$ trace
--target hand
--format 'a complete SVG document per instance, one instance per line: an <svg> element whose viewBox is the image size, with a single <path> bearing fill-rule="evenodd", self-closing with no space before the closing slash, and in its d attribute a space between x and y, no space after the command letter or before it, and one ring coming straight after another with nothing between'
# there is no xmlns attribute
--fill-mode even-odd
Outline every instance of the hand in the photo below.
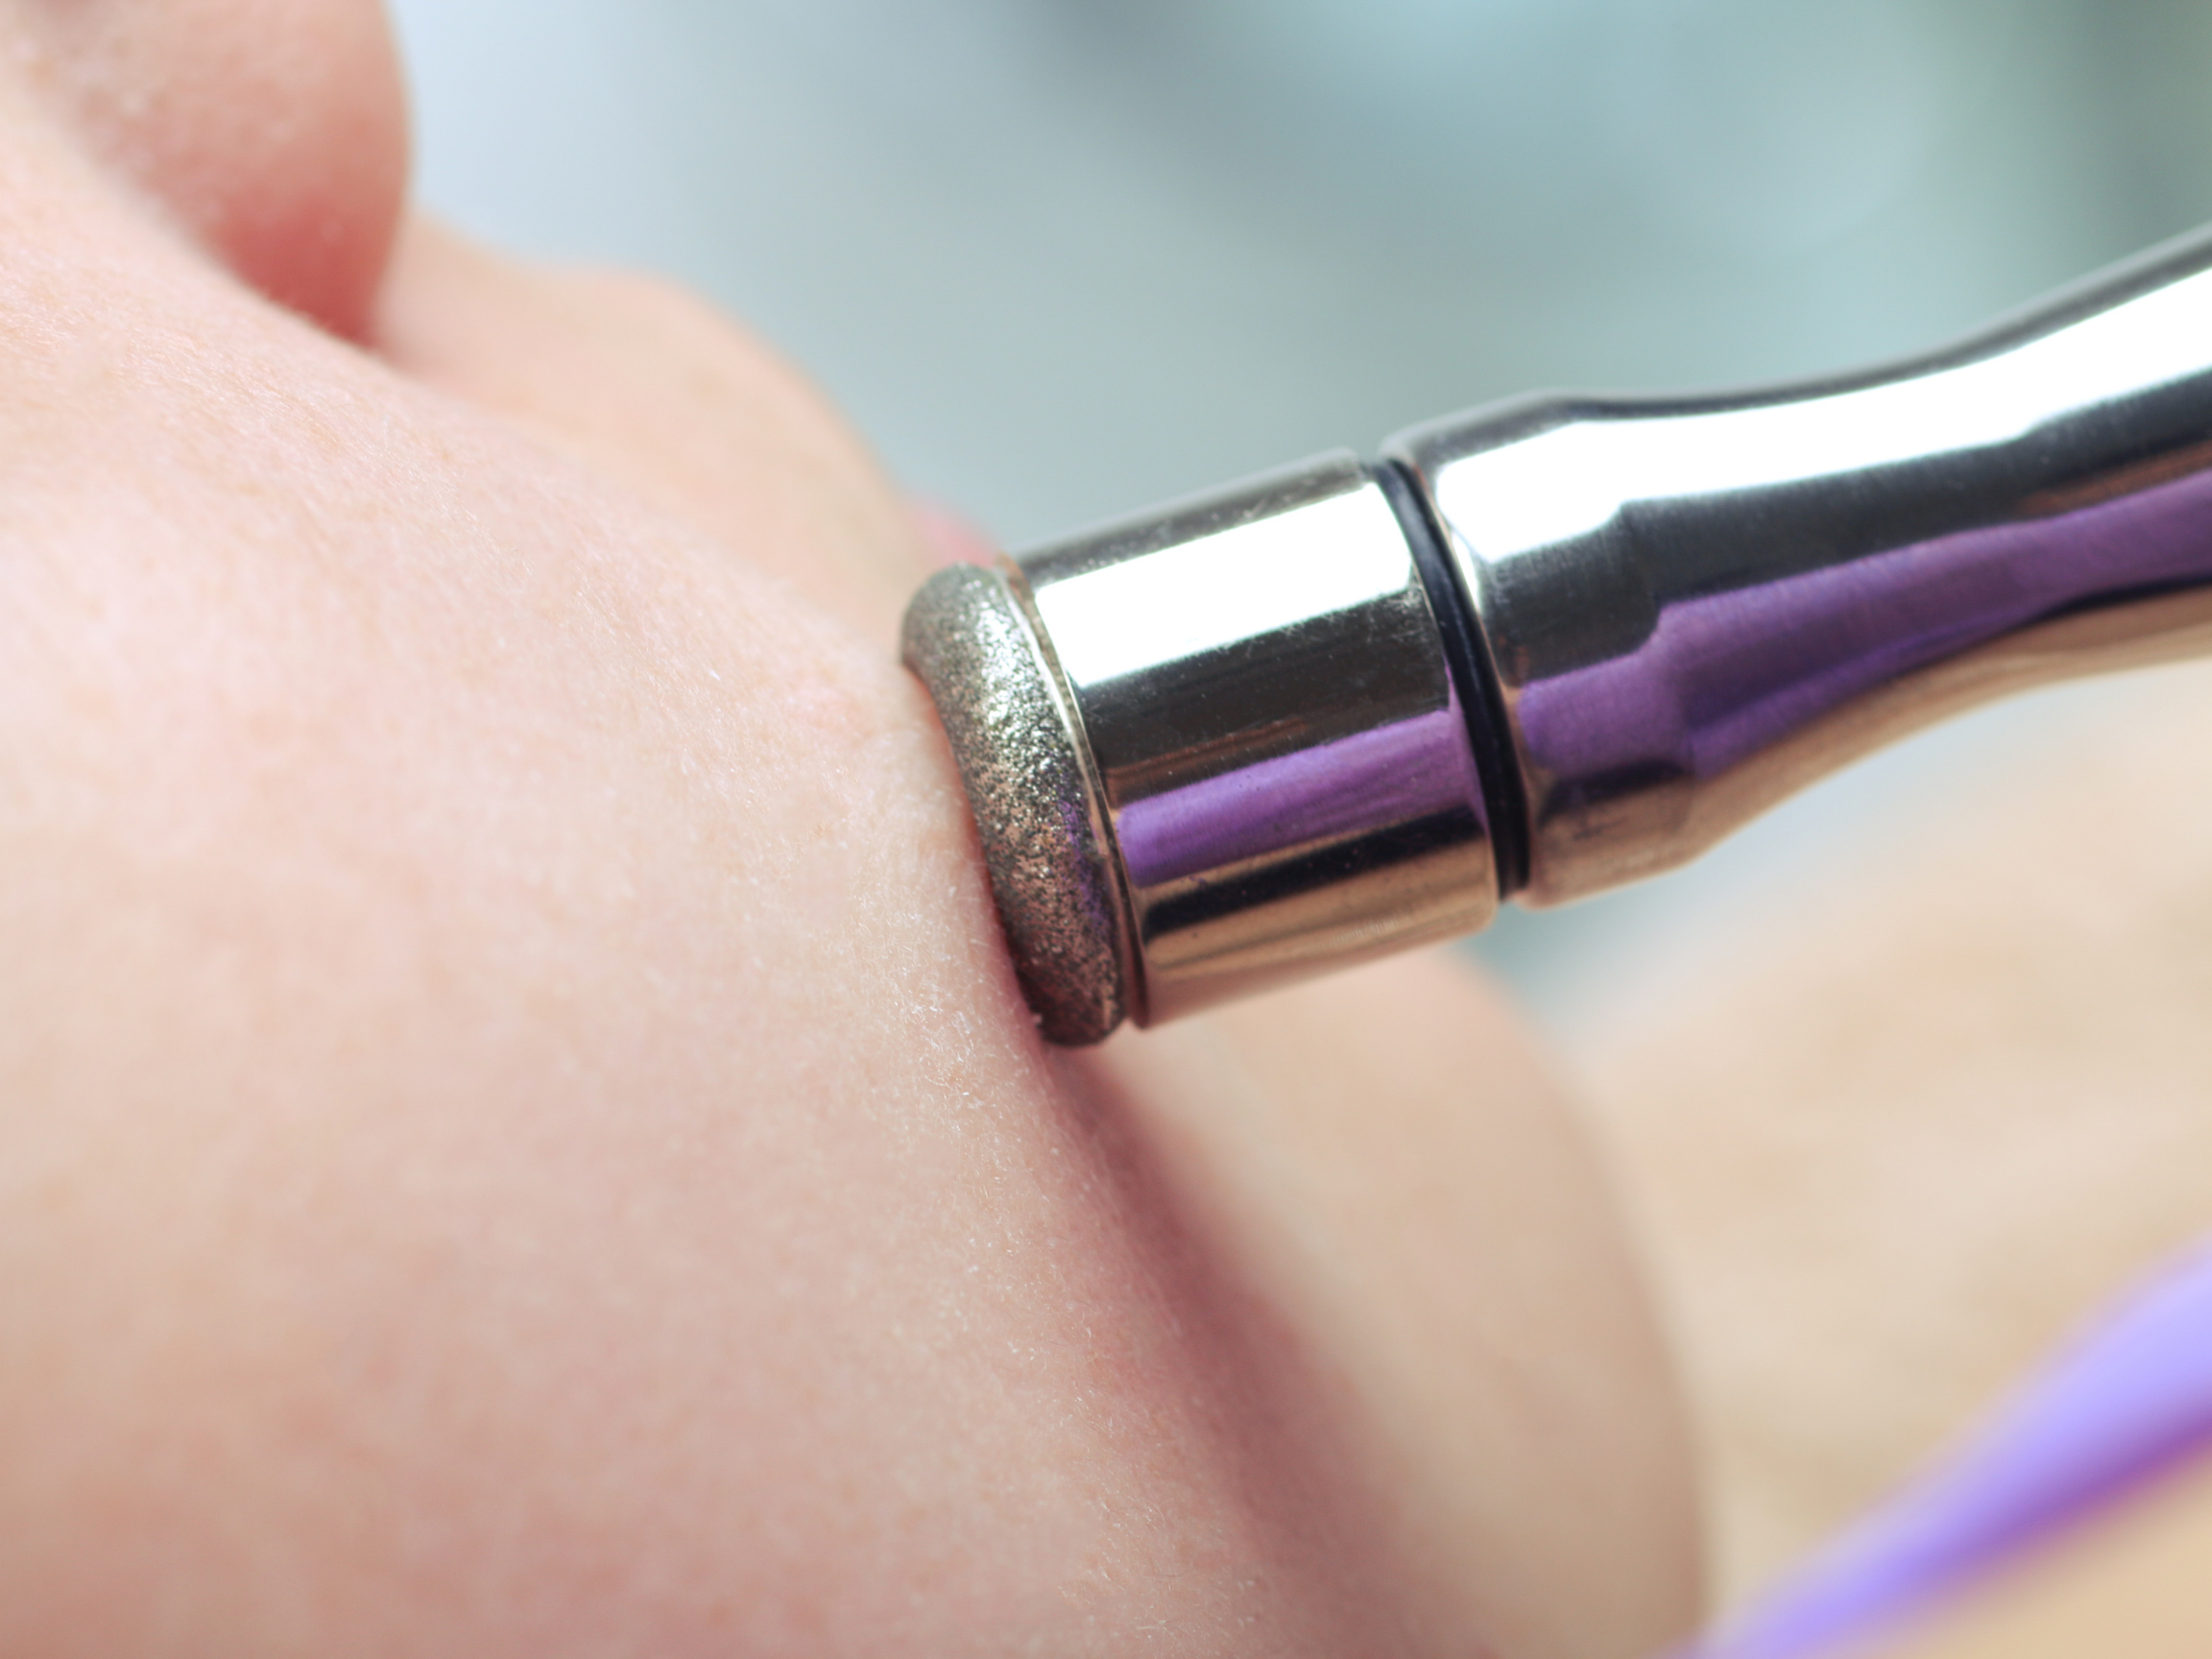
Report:
<svg viewBox="0 0 2212 1659"><path fill-rule="evenodd" d="M1012 984L950 766L922 694L893 663L892 621L925 565L912 515L804 381L695 302L636 279L530 273L400 218L403 123L381 19L353 0L3 0L0 525L0 881L8 1017L0 1046L0 1650L23 1654L442 1652L1630 1654L1685 1628L1695 1608L1691 1465L1667 1361L1601 1182L1560 1092L1496 997L1441 958L1400 964L1077 1058L1042 1048Z"/></svg>

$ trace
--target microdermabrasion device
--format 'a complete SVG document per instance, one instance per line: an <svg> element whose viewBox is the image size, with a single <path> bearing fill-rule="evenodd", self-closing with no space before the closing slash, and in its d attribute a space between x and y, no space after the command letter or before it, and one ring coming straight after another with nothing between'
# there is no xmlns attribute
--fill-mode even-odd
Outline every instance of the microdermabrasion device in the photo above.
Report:
<svg viewBox="0 0 2212 1659"><path fill-rule="evenodd" d="M1892 737L1996 693L2212 646L2212 235L2145 254L1933 356L1855 375L1750 394L1649 399L1543 395L1412 429L1371 463L1335 453L980 567L943 570L918 592L905 619L903 656L933 696L963 778L1019 977L1047 1039L1075 1045L1402 949L1483 928L1503 900L1551 905L1681 864L1778 799Z"/></svg>

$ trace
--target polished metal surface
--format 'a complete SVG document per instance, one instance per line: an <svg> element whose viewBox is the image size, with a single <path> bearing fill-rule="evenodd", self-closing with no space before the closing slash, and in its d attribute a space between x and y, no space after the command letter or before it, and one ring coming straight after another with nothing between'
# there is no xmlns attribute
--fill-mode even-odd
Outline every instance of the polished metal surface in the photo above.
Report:
<svg viewBox="0 0 2212 1659"><path fill-rule="evenodd" d="M1049 1037L1094 1042L1123 1010L1142 1025L1340 965L1485 926L1497 901L1481 791L1466 721L1413 547L1385 490L1354 457L1328 457L1025 554L994 576L952 570L931 580L908 616L907 655L943 712L975 813L1019 971ZM1093 872L1110 867L1120 903L1100 903ZM1000 610L1009 600L1028 622L1027 639L1012 638Z"/></svg>
<svg viewBox="0 0 2212 1659"><path fill-rule="evenodd" d="M2212 617L2212 238L2157 251L1949 350L1903 366L1812 386L1730 397L1643 401L1564 397L1526 400L1407 433L1389 451L1423 479L1495 668L1527 807L1529 903L1566 901L1682 863L1782 796L1902 732L1985 696L2095 668L2201 648Z"/></svg>
<svg viewBox="0 0 2212 1659"><path fill-rule="evenodd" d="M2212 236L2147 254L1949 350L1887 370L1795 388L1685 399L1539 397L1414 430L1393 443L1382 469L1335 456L1022 556L996 580L940 577L916 604L938 635L973 628L985 642L938 649L924 672L955 737L1022 977L1046 1025L1093 1039L1118 1007L1141 1023L1487 923L1501 896L1557 903L1685 862L1772 802L1892 736L1990 695L2096 669L2212 648ZM1022 722L970 719L1001 690L969 682L1011 667L1022 682Z"/></svg>
<svg viewBox="0 0 2212 1659"><path fill-rule="evenodd" d="M1319 971L1486 926L1497 902L1481 797L1461 708L1408 540L1386 494L1356 458L1325 458L1020 557L1017 585L1066 685L1100 785L1137 946L1132 1015L1146 1024Z"/></svg>

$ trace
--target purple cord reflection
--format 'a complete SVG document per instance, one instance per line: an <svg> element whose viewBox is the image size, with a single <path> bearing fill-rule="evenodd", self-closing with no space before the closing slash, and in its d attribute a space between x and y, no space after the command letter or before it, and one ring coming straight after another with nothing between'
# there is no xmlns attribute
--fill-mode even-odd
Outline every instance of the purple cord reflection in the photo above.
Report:
<svg viewBox="0 0 2212 1659"><path fill-rule="evenodd" d="M1115 821L1122 858L1132 883L1148 888L1393 822L1408 825L1440 813L1482 809L1479 786L1468 752L1463 714L1455 694L1443 709L1155 795L1124 805Z"/></svg>
<svg viewBox="0 0 2212 1659"><path fill-rule="evenodd" d="M1755 586L1668 604L1652 633L1634 653L1531 684L1522 690L1516 711L1537 775L1590 781L1601 795L1605 778L1648 780L1654 769L1699 779L1715 778L1881 685L2066 612L2164 585L2205 580L2212 571L2212 471L2203 471L2068 513L1963 532Z"/></svg>

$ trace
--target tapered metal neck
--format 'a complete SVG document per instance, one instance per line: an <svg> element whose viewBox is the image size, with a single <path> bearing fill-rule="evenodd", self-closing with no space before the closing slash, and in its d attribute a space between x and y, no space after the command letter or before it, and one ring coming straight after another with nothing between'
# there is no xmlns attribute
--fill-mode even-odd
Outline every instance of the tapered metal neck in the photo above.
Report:
<svg viewBox="0 0 2212 1659"><path fill-rule="evenodd" d="M1094 1041L1125 1015L1143 1024L1276 983L1486 924L1501 895L1556 903L1686 862L1765 806L1878 744L1964 705L2032 684L2212 645L2212 237L2149 254L1924 360L1807 386L1693 399L1529 398L1414 430L1391 444L1380 468L1333 456L1024 554L996 574L948 572L917 598L906 651L947 717L1023 981L1055 1041ZM1018 655L1026 724L993 723Z"/></svg>
<svg viewBox="0 0 2212 1659"><path fill-rule="evenodd" d="M2212 244L2202 238L2137 261L1952 349L1906 365L1818 384L1729 397L1657 400L1542 397L1414 431L1390 447L1424 482L1496 673L1529 812L1528 903L1557 903L1683 863L1776 800L1901 732L2006 689L2190 646L2212 574Z"/></svg>

